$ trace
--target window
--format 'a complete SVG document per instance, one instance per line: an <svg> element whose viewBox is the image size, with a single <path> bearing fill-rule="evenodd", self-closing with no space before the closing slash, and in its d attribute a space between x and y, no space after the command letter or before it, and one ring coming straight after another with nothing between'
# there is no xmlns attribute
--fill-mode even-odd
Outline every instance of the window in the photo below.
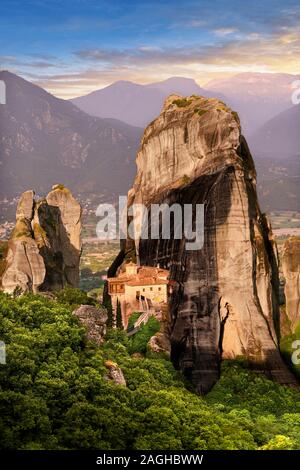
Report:
<svg viewBox="0 0 300 470"><path fill-rule="evenodd" d="M150 291L153 291L153 287L150 287Z"/></svg>
<svg viewBox="0 0 300 470"><path fill-rule="evenodd" d="M158 291L161 291L161 287L158 287Z"/></svg>
<svg viewBox="0 0 300 470"><path fill-rule="evenodd" d="M143 288L143 292L145 292L145 288Z"/></svg>

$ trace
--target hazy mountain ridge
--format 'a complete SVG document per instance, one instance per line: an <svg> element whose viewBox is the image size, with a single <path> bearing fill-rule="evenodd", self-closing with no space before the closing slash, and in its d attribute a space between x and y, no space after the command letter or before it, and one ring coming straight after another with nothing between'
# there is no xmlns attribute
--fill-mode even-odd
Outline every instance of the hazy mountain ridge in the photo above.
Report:
<svg viewBox="0 0 300 470"><path fill-rule="evenodd" d="M258 173L258 191L265 210L287 210L300 211L300 105L295 105L287 110L282 112L270 120L254 133L250 136L251 148L255 157Z"/></svg>
<svg viewBox="0 0 300 470"><path fill-rule="evenodd" d="M256 130L265 123L283 111L292 107L292 96L294 91L293 84L295 81L300 79L300 75L295 75L280 73L241 73L232 77L212 80L205 85L205 89L211 92L217 92L222 93L226 96L228 104L232 107L239 113L244 131L248 137Z"/></svg>
<svg viewBox="0 0 300 470"><path fill-rule="evenodd" d="M300 79L300 75L260 73L242 73L228 78L212 80L203 87L199 86L194 79L179 77L174 77L158 82L143 85L127 81L118 81L104 88L92 92L83 96L75 98L71 101L88 114L100 117L113 117L133 125L146 126L158 115L163 105L164 99L171 94L179 94L183 96L197 95L220 98L239 113L244 133L249 137L258 128L276 115L292 106L293 82Z"/></svg>
<svg viewBox="0 0 300 470"><path fill-rule="evenodd" d="M0 158L1 170L0 177L1 195L8 195L20 193L27 187L34 187L39 191L45 191L55 182L65 183L77 191L93 191L102 192L105 188L111 191L125 191L134 173L134 160L140 137L142 131L119 121L95 118L84 113L69 101L58 99L44 90L9 72L0 72L0 79L5 80L7 92L7 104L0 106Z"/></svg>
<svg viewBox="0 0 300 470"><path fill-rule="evenodd" d="M300 104L293 106L277 115L268 121L251 136L251 144L256 151L267 152L273 155L280 154L286 154L290 155L300 153Z"/></svg>
<svg viewBox="0 0 300 470"><path fill-rule="evenodd" d="M35 85L9 72L0 72L0 76L7 84L7 105L0 105L0 196L16 196L29 187L33 187L40 193L47 192L54 182L60 182L68 186L77 194L126 194L131 184L136 170L135 157L140 144L142 129L131 126L115 118L96 118L86 114L69 101L59 99ZM299 105L275 116L260 129L247 138L258 169L258 189L263 210L299 210ZM130 82L117 82L103 90L115 90L113 112L118 115L122 107L124 116L138 109L149 117L158 108L157 116L161 109L161 103L169 90L178 89L181 95L204 94L204 90L199 87L194 80L175 77L164 81L148 85L137 85ZM241 74L231 79L242 83L242 76L247 79L256 74ZM132 99L131 89L139 96L135 108L130 103ZM146 92L150 98L149 102L142 101ZM261 114L261 107L255 111L258 118ZM97 95L102 89L91 93ZM216 80L211 84L216 86ZM288 80L295 76L288 76Z"/></svg>
<svg viewBox="0 0 300 470"><path fill-rule="evenodd" d="M195 94L207 97L212 97L212 93L200 87L193 79L178 77L172 77L166 80L145 85L138 84L128 81L118 81L104 88L71 100L74 104L87 113L94 116L115 118L123 121L135 126L144 127L152 121L161 111L165 98L171 94L179 94L185 96ZM219 93L216 93L217 97L221 97Z"/></svg>
<svg viewBox="0 0 300 470"><path fill-rule="evenodd" d="M264 211L300 211L300 164L299 155L292 155L286 158L282 155L269 155L257 153L254 159L256 164L257 174L257 189L261 205Z"/></svg>

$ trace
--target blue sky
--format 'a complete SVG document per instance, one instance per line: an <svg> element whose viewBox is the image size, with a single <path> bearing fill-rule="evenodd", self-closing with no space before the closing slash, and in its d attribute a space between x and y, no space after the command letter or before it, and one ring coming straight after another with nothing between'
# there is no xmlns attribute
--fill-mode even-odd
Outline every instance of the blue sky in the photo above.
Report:
<svg viewBox="0 0 300 470"><path fill-rule="evenodd" d="M300 5L298 0L265 0L246 2L239 0L136 1L70 0L31 1L1 0L0 17L1 68L9 69L42 86L58 96L67 97L79 95L104 86L116 80L122 79L145 83L167 78L173 75L193 77L202 85L210 79L245 71L300 73Z"/></svg>

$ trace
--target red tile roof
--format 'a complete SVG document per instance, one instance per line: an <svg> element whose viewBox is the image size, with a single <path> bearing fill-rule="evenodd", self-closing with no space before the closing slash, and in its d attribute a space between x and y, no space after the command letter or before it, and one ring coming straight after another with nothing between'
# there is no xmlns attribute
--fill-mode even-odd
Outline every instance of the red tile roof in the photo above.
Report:
<svg viewBox="0 0 300 470"><path fill-rule="evenodd" d="M113 278L108 278L108 282L115 284L125 283L132 286L137 285L164 285L169 283L168 279L169 271L165 269L155 267L145 266L137 266L137 274L129 274L124 271L117 276ZM135 263L128 263L132 265Z"/></svg>

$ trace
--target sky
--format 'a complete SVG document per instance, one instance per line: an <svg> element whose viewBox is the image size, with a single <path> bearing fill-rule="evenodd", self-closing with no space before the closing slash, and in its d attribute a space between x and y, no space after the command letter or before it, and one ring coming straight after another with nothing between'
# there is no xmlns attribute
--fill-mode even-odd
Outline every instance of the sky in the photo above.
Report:
<svg viewBox="0 0 300 470"><path fill-rule="evenodd" d="M261 0L257 1L225 0L141 1L131 0L0 0L0 68L12 71L41 86L62 99L82 95L120 80L128 80L143 84L166 79L173 75L193 78L202 86L211 79L224 77L243 72L275 72L296 74L300 72L300 0Z"/></svg>

